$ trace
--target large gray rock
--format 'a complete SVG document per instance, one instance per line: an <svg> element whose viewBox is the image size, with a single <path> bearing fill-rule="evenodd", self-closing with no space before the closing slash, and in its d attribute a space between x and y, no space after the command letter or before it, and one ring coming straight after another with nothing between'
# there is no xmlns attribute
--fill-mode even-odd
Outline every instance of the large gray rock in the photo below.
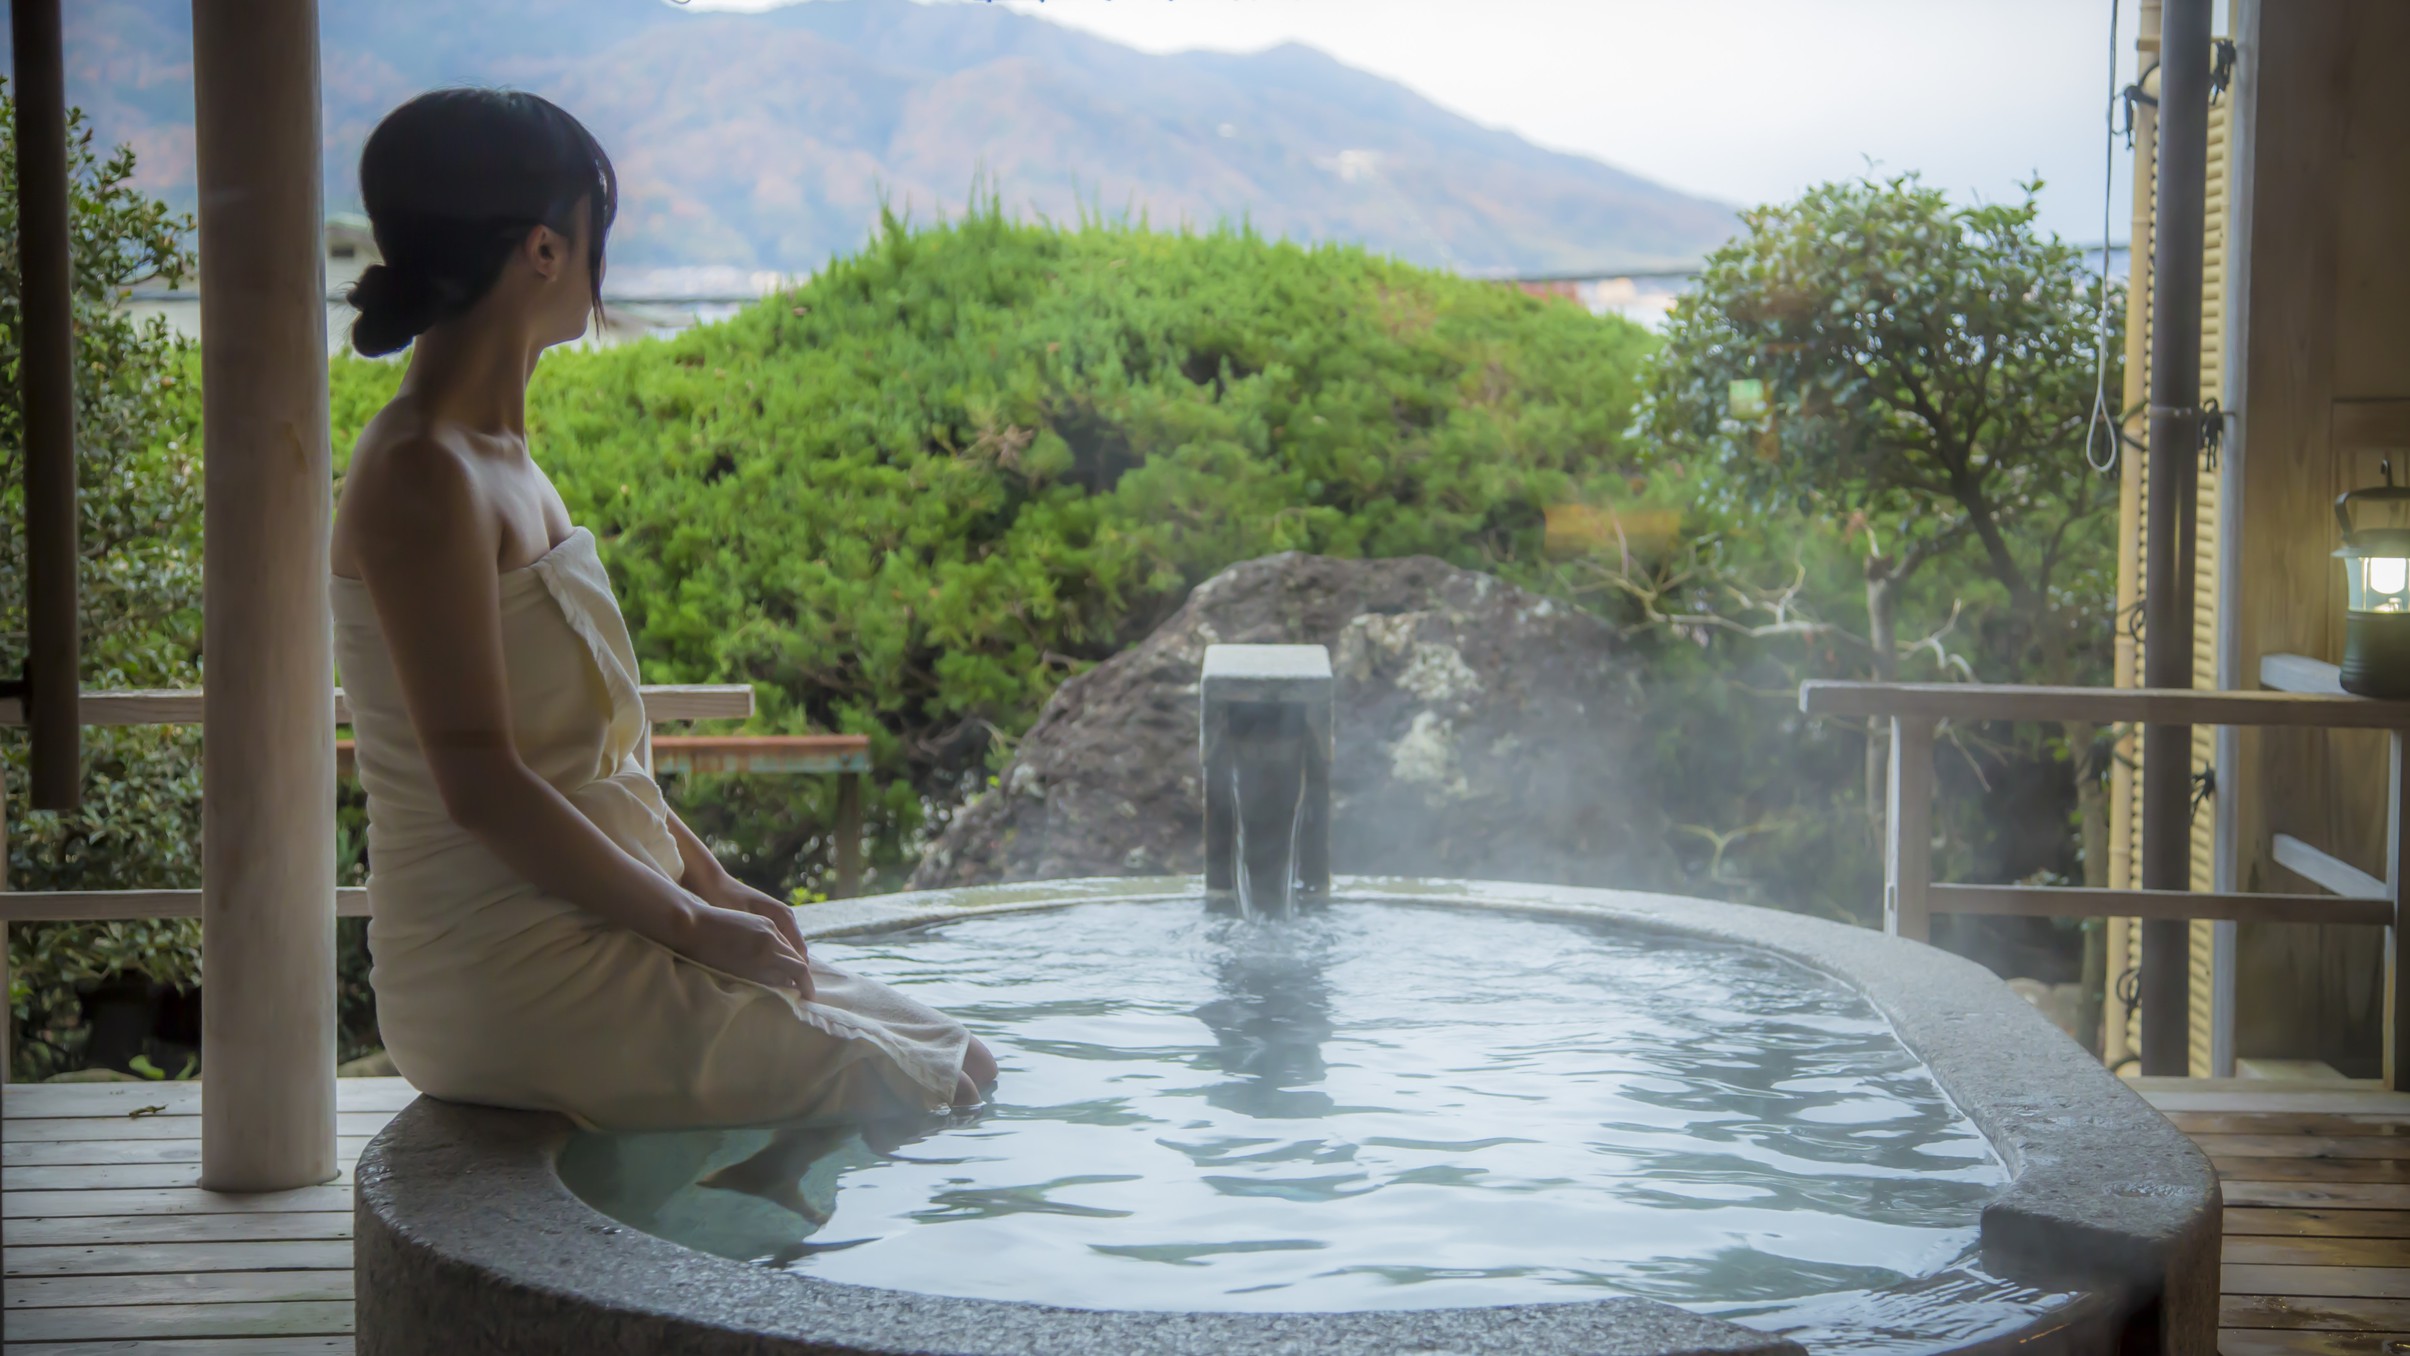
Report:
<svg viewBox="0 0 2410 1356"><path fill-rule="evenodd" d="M1608 625L1561 604L1427 557L1359 562L1289 553L1238 564L1200 585L1179 612L1141 643L1061 687L1022 742L995 788L962 811L925 853L912 889L1065 877L1202 871L1202 802L1198 753L1198 677L1206 645L1218 643L1318 643L1329 647L1337 681L1332 852L1335 871L1620 886L1657 885L1671 875L1662 822L1636 752L1645 735L1638 689Z"/></svg>

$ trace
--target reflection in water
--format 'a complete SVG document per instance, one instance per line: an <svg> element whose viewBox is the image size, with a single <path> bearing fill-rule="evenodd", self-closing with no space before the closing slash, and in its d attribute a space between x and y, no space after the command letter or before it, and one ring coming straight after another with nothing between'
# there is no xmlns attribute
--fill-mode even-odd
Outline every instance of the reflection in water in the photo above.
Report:
<svg viewBox="0 0 2410 1356"><path fill-rule="evenodd" d="M746 1193L802 1216L815 1226L828 1222L830 1208L805 1196L802 1183L812 1164L825 1157L853 1135L852 1127L819 1127L782 1128L772 1131L767 1144L749 1157L707 1173L696 1181L700 1187Z"/></svg>
<svg viewBox="0 0 2410 1356"><path fill-rule="evenodd" d="M916 1120L882 1120L859 1124L784 1126L767 1131L767 1143L749 1155L699 1176L696 1186L750 1195L803 1217L815 1226L827 1223L831 1213L830 1203L807 1195L803 1186L814 1166L842 1151L857 1147L879 1157L890 1157L902 1145L929 1131L926 1121ZM959 1122L977 1114L973 1111L956 1114ZM824 1192L833 1192L833 1182L822 1182Z"/></svg>
<svg viewBox="0 0 2410 1356"><path fill-rule="evenodd" d="M1227 1074L1227 1081L1208 1088L1204 1095L1214 1106L1256 1118L1300 1118L1326 1116L1333 1108L1332 1098L1319 1087L1326 1072L1321 1045L1333 1035L1329 987L1321 971L1330 937L1313 919L1263 922L1246 917L1220 922L1212 931L1211 947L1217 996L1193 1010L1215 1036L1216 1048L1197 1059L1197 1066Z"/></svg>
<svg viewBox="0 0 2410 1356"><path fill-rule="evenodd" d="M823 950L831 958L964 1016L1004 1064L997 1102L974 1120L870 1133L583 1136L563 1155L563 1177L609 1215L687 1245L843 1282L1081 1306L1306 1310L1486 1305L1640 1294L1787 1334L1816 1350L1910 1351L1975 1339L2067 1301L1984 1274L1974 1250L1980 1211L2005 1178L1998 1160L1871 1009L1852 992L1774 957L1540 918L1333 903L1284 924L1173 905L1096 907L992 918Z"/></svg>

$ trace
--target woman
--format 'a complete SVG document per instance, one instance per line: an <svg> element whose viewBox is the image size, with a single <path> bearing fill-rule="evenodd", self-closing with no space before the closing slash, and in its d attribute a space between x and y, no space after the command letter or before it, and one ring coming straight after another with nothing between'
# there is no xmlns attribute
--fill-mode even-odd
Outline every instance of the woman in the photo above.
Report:
<svg viewBox="0 0 2410 1356"><path fill-rule="evenodd" d="M373 973L381 1030L398 1070L421 1090L448 1099L561 1112L591 1126L626 1129L865 1117L975 1104L996 1071L988 1052L956 1022L885 987L813 962L789 907L733 879L665 804L649 773L648 734L632 647L590 534L576 526L525 443L524 389L542 349L577 338L599 309L604 242L616 208L616 175L598 143L565 111L531 94L468 89L431 92L398 108L373 131L361 158L361 191L383 259L352 288L354 347L372 357L416 344L397 395L364 429L345 477L332 543L337 643L370 814Z"/></svg>

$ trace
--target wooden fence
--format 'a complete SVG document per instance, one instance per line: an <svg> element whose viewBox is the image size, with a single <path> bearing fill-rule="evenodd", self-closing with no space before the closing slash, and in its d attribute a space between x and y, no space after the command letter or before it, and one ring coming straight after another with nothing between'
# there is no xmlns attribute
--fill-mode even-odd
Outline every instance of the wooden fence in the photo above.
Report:
<svg viewBox="0 0 2410 1356"><path fill-rule="evenodd" d="M655 772L827 774L839 777L835 852L838 896L858 892L862 876L861 781L869 770L868 740L861 736L660 736L651 740ZM6 946L10 923L199 917L203 892L196 889L12 892L8 889L5 785L0 783L0 1083L8 1080L13 1044L13 1015L5 1002L10 978ZM200 690L89 691L82 696L79 715L85 726L172 725L201 724L204 698ZM641 689L648 719L654 724L713 719L743 719L754 713L753 690L747 685L649 685ZM338 917L366 917L371 913L367 890L348 886L337 890L333 904ZM23 725L23 705L15 698L0 698L0 727ZM339 688L334 701L336 725L349 724L349 706ZM348 763L349 741L338 741L339 765Z"/></svg>
<svg viewBox="0 0 2410 1356"><path fill-rule="evenodd" d="M2347 696L2305 670L2290 685L2317 690L2228 692L2167 689L2109 689L1956 684L1806 683L1800 694L1801 710L1812 716L1889 720L1891 737L1885 836L1884 927L1893 934L1925 941L1936 913L2358 924L2385 927L2386 998L2383 1037L2383 1078L2388 1089L2410 1090L2410 1005L2403 990L2410 974L2410 917L2405 917L2405 818L2410 812L2410 761L2405 761L2405 735L2410 732L2410 702L2382 702ZM2314 895L1945 883L1931 879L1935 740L1942 723L1956 721L2172 725L2382 730L2391 735L2386 874L2382 881L2293 838L2274 843L2279 862L2336 893ZM2312 662L2278 655L2296 668Z"/></svg>

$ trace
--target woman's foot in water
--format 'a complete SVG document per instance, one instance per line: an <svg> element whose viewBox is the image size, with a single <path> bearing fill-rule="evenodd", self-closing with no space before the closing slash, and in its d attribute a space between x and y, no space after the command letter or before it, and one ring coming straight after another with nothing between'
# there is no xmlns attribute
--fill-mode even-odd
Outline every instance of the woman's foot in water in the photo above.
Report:
<svg viewBox="0 0 2410 1356"><path fill-rule="evenodd" d="M995 1056L977 1036L971 1036L971 1041L962 1052L962 1072L954 1075L954 1110L967 1110L986 1105L988 1091L995 1089Z"/></svg>
<svg viewBox="0 0 2410 1356"><path fill-rule="evenodd" d="M802 1179L812 1164L842 1143L855 1129L849 1126L778 1129L764 1148L745 1159L712 1172L698 1181L699 1186L751 1195L804 1217L816 1226L828 1223L829 1213L808 1200L802 1192Z"/></svg>
<svg viewBox="0 0 2410 1356"><path fill-rule="evenodd" d="M950 1109L958 1112L972 1109L985 1104L985 1093L993 1089L999 1077L998 1065L991 1051L976 1036L969 1037L961 1068L958 1073Z"/></svg>
<svg viewBox="0 0 2410 1356"><path fill-rule="evenodd" d="M976 1036L969 1037L961 1072L978 1092L992 1091L999 1079L999 1066L991 1051Z"/></svg>

